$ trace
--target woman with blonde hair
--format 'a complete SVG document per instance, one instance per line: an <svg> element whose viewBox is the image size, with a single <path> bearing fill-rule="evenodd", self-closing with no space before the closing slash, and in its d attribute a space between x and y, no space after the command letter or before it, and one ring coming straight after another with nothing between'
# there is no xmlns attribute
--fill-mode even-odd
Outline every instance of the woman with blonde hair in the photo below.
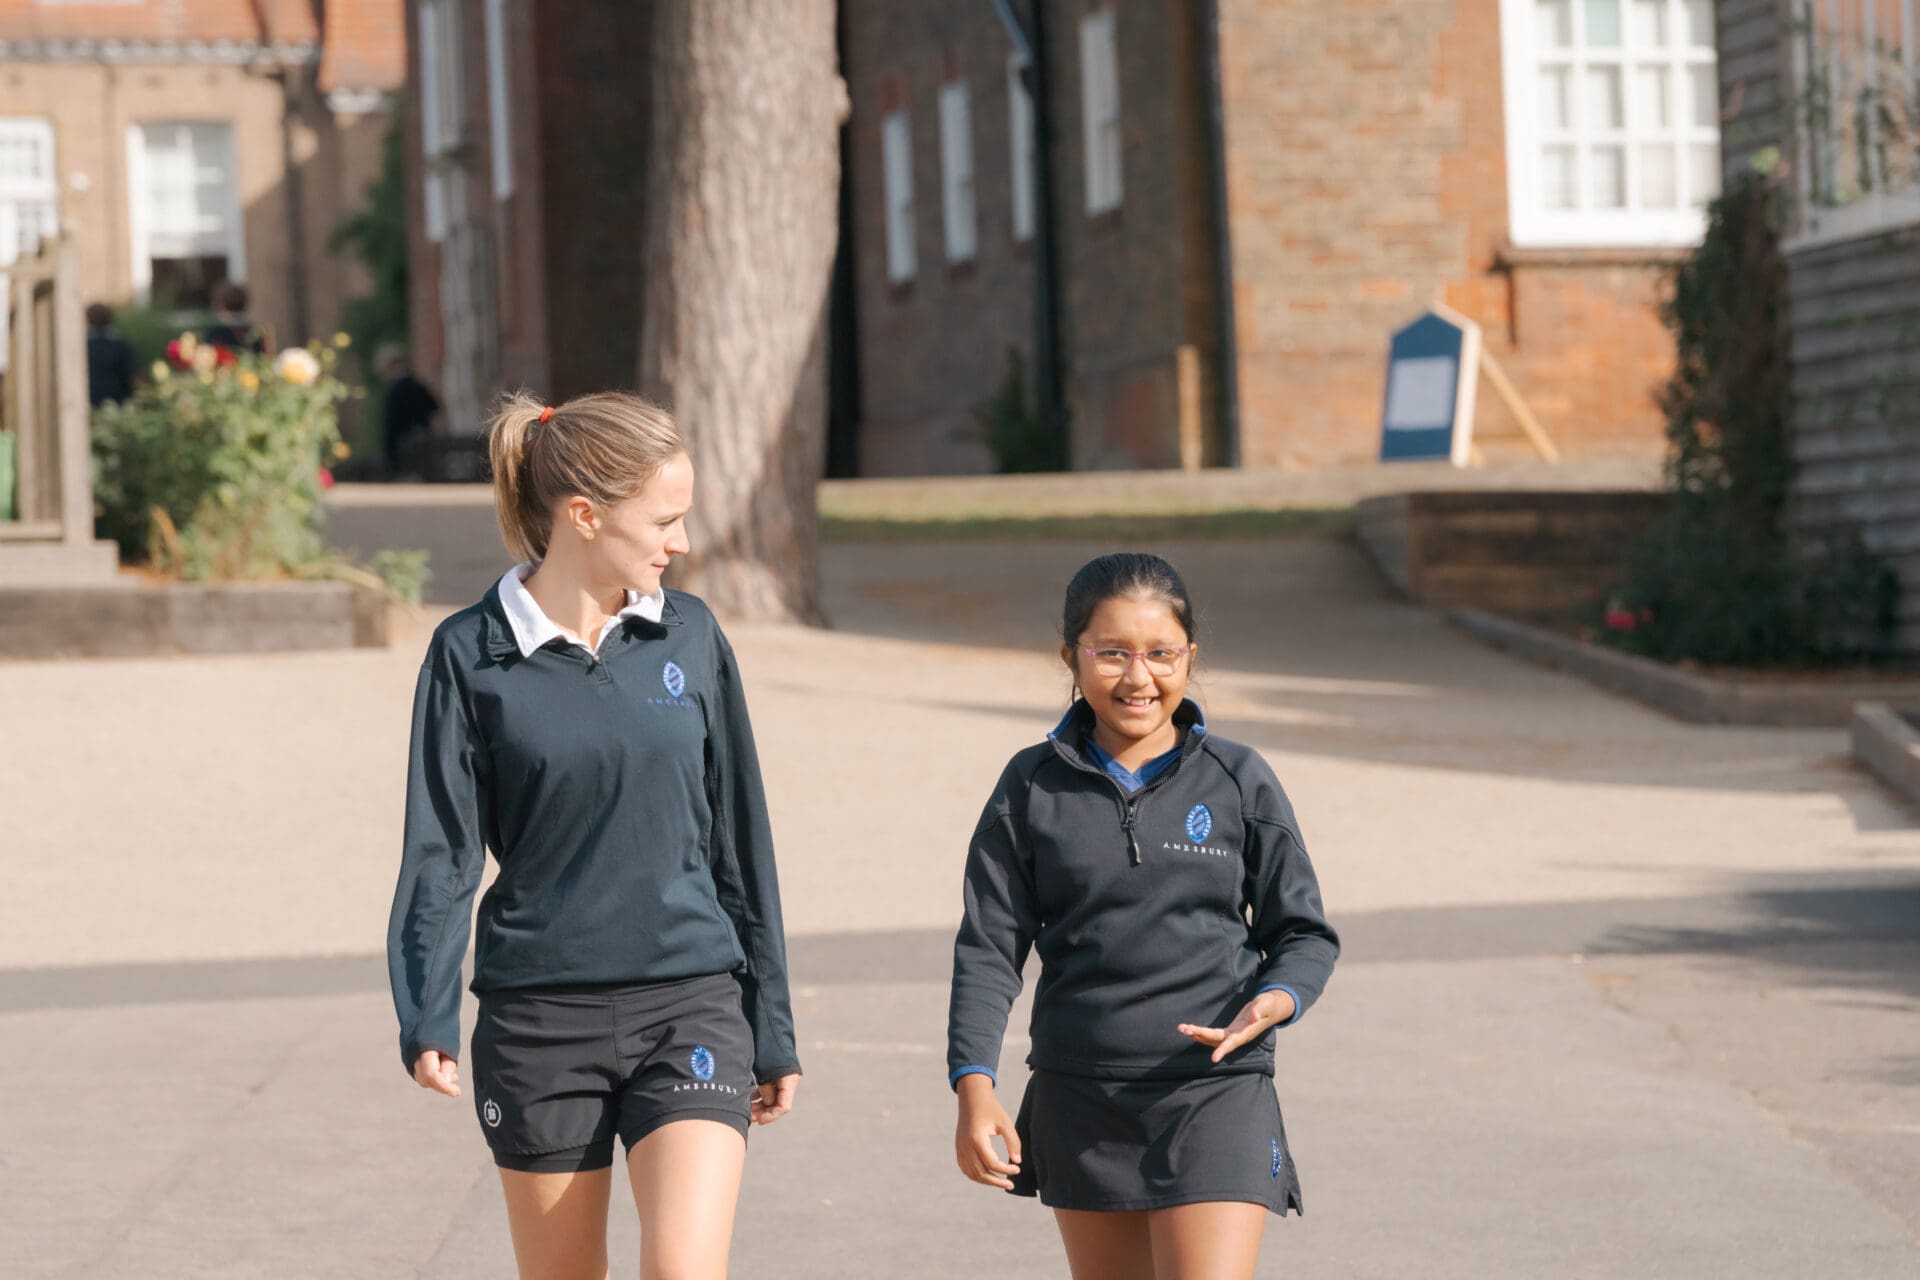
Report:
<svg viewBox="0 0 1920 1280"><path fill-rule="evenodd" d="M668 413L632 395L602 392L549 408L523 393L502 399L489 435L496 509L507 547L520 561L483 598L436 629L416 686L402 863L389 927L389 962L404 1066L419 1086L459 1098L459 984L473 898L490 848L499 872L480 903L472 985L479 1007L466 1073L482 1132L499 1167L521 1276L603 1278L614 1137L622 1141L642 1231L642 1277L723 1277L750 1124L769 1124L793 1105L798 1068L770 827L736 658L711 613L698 598L660 586L673 556L685 554L695 469Z"/></svg>

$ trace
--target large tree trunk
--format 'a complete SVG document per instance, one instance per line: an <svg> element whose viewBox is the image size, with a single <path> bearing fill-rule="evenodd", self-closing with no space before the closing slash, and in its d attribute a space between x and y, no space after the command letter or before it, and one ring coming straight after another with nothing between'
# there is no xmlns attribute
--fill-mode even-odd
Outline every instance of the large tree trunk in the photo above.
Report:
<svg viewBox="0 0 1920 1280"><path fill-rule="evenodd" d="M698 476L689 555L679 581L728 616L761 620L819 621L816 489L824 464L828 298L837 231L838 133L846 96L836 68L833 0L662 0L655 4L650 61L653 110L646 210L646 283L640 366L642 389L674 411L691 442Z"/></svg>

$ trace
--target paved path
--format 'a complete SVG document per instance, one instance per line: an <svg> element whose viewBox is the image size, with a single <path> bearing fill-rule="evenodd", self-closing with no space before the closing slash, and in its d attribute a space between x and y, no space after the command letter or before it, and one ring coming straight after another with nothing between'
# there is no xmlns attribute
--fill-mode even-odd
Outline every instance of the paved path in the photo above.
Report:
<svg viewBox="0 0 1920 1280"><path fill-rule="evenodd" d="M1332 1277L1912 1277L1920 1266L1920 829L1848 761L1840 733L1691 727L1484 650L1387 593L1348 546L1297 540L1171 546L1203 605L1204 696L1216 730L1260 746L1292 791L1347 951L1326 1000L1285 1039L1279 1081L1310 1212L1271 1226L1261 1275ZM416 1092L397 1069L380 957L401 800L406 708L424 630L381 653L0 666L0 1205L0 1275L110 1277L503 1277L512 1275L497 1187L468 1108ZM1062 1276L1065 1267L1043 1210L963 1183L950 1166L952 1106L941 1068L945 968L965 833L1005 757L1048 727L1066 697L1048 628L1066 575L1096 547L1054 543L831 548L827 565L836 632L738 628L782 851L806 1079L797 1113L754 1138L734 1273L746 1277ZM362 545L433 543L449 594L499 571L483 510L458 504L362 521ZM637 1245L629 1214L615 1214L615 1275L631 1274ZM1004 1087L1020 1085L1018 1012Z"/></svg>

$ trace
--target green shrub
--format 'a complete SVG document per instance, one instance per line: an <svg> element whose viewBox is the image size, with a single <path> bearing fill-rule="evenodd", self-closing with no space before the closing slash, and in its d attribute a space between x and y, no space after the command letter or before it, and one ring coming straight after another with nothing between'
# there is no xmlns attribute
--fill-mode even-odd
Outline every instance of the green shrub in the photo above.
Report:
<svg viewBox="0 0 1920 1280"><path fill-rule="evenodd" d="M1795 536L1787 515L1795 471L1788 414L1790 394L1785 308L1786 269L1778 243L1783 194L1776 179L1755 173L1734 181L1710 207L1704 243L1676 272L1662 313L1676 343L1677 372L1660 397L1668 439L1667 478L1673 498L1662 517L1629 555L1626 576L1597 620L1602 636L1618 646L1667 660L1688 659L1718 665L1829 664L1875 656L1889 650L1898 580L1885 564L1867 552L1857 535Z"/></svg>
<svg viewBox="0 0 1920 1280"><path fill-rule="evenodd" d="M1049 472L1064 470L1067 462L1061 442L1034 411L1027 388L1024 358L1017 348L1008 348L1008 371L995 394L976 409L975 416L983 431L988 446L1002 473Z"/></svg>

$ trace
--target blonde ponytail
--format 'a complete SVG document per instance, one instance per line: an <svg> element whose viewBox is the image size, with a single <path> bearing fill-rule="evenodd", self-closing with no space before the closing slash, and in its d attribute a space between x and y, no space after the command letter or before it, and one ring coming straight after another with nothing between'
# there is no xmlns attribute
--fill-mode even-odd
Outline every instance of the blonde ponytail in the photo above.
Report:
<svg viewBox="0 0 1920 1280"><path fill-rule="evenodd" d="M555 509L561 501L577 493L604 508L634 496L669 459L688 450L671 414L641 397L627 393L605 392L580 396L552 409L524 390L505 392L495 403L488 437L496 517L508 551L519 560L539 560L546 555Z"/></svg>

